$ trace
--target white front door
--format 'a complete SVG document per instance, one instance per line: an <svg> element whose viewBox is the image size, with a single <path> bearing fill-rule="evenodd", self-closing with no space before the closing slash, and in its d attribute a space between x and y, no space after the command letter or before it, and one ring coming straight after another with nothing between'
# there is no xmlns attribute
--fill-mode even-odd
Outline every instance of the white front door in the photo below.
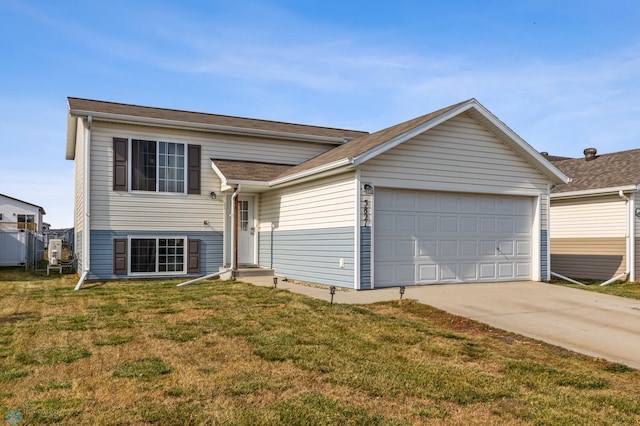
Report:
<svg viewBox="0 0 640 426"><path fill-rule="evenodd" d="M255 232L254 211L254 197L238 197L238 264L243 265L255 265Z"/></svg>

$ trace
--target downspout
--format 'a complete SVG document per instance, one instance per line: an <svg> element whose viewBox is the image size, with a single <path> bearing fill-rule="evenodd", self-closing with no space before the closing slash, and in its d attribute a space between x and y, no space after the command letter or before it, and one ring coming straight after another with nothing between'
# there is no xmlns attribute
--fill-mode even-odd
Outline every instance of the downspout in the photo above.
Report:
<svg viewBox="0 0 640 426"><path fill-rule="evenodd" d="M631 256L632 247L631 232L631 220L632 220L630 212L631 203L631 199L629 197L625 196L623 191L619 190L618 194L620 198L624 199L627 206L626 229L626 272L614 278L619 279L624 275L629 275L630 273L632 264L633 264ZM605 282L608 284L611 280Z"/></svg>
<svg viewBox="0 0 640 426"><path fill-rule="evenodd" d="M546 216L546 230L547 228L546 237L546 243L547 249L546 256L547 268L547 272L545 281L550 281L551 277L551 259L550 226L551 218L550 207L551 201L550 197L551 189L551 185L547 185Z"/></svg>
<svg viewBox="0 0 640 426"><path fill-rule="evenodd" d="M238 262L238 223L237 216L238 212L237 205L238 200L237 199L241 188L241 184L238 184L231 198L231 231L232 235L231 242L231 265L232 279L235 279L236 277Z"/></svg>
<svg viewBox="0 0 640 426"><path fill-rule="evenodd" d="M92 116L88 114L87 119L87 124L84 139L84 151L83 155L84 169L83 206L83 237L82 260L83 270L81 276L74 289L74 291L79 290L86 279L90 269L90 252L89 248L90 242L90 187L91 183L90 166L90 148Z"/></svg>
<svg viewBox="0 0 640 426"><path fill-rule="evenodd" d="M630 227L629 238L630 244L629 255L630 259L629 280L631 282L636 282L636 230L635 207L636 203L635 199L637 192L633 192L635 193L630 194L629 213L629 219Z"/></svg>

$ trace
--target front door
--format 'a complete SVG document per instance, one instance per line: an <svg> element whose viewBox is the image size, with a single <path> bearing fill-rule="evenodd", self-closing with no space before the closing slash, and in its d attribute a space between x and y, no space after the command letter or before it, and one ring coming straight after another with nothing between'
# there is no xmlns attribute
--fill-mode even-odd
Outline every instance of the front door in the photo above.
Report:
<svg viewBox="0 0 640 426"><path fill-rule="evenodd" d="M255 265L255 234L254 211L254 197L238 197L238 264L243 265Z"/></svg>

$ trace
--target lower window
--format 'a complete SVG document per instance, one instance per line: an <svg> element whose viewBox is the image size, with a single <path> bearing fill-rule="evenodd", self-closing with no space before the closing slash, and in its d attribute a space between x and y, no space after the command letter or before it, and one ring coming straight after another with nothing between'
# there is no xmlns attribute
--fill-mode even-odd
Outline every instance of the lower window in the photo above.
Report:
<svg viewBox="0 0 640 426"><path fill-rule="evenodd" d="M186 273L185 248L186 238L138 238L132 237L130 240L130 272L133 274L143 274L164 273L168 272L177 273Z"/></svg>

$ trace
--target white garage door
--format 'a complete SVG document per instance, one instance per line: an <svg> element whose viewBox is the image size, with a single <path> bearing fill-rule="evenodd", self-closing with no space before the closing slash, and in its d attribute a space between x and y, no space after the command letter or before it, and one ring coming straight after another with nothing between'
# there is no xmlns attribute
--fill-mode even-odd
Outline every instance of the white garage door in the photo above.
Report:
<svg viewBox="0 0 640 426"><path fill-rule="evenodd" d="M421 284L463 282L526 280L531 279L531 240L533 199L528 197L521 197L400 190L377 189L375 194L374 217L374 231L375 287Z"/></svg>

